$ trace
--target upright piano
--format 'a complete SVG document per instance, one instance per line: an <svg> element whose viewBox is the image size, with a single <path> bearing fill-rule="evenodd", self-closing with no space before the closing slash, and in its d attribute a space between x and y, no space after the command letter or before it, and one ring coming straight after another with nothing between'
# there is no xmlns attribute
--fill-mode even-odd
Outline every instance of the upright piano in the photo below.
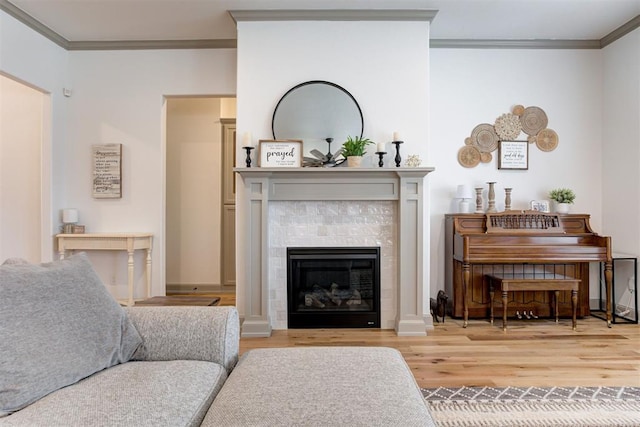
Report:
<svg viewBox="0 0 640 427"><path fill-rule="evenodd" d="M604 277L606 284L606 313L607 325L611 328L612 258L610 237L597 235L591 228L588 214L556 214L531 211L507 211L493 214L445 214L445 290L450 297L453 317L463 318L465 328L469 318L487 318L489 311L489 288L485 275L498 274L535 274L552 278L554 274L581 279L578 304L578 317L589 315L589 262L604 262ZM508 303L509 315L519 313L545 317L550 315L549 294L544 292L520 292ZM561 316L571 317L571 296L567 291L558 302Z"/></svg>

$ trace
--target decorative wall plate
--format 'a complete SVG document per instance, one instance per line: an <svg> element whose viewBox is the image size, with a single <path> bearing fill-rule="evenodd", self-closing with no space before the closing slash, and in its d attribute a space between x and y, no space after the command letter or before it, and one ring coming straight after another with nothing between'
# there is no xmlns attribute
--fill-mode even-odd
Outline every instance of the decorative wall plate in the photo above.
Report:
<svg viewBox="0 0 640 427"><path fill-rule="evenodd" d="M494 151L498 148L498 144L499 138L494 128L491 124L478 124L473 130L471 134L471 140L477 147L480 152L490 152Z"/></svg>
<svg viewBox="0 0 640 427"><path fill-rule="evenodd" d="M481 154L477 147L470 145L464 145L458 152L458 161L463 167L470 168L474 167L478 165L481 159Z"/></svg>
<svg viewBox="0 0 640 427"><path fill-rule="evenodd" d="M465 145L473 145L474 142L471 137L466 137L464 141Z"/></svg>
<svg viewBox="0 0 640 427"><path fill-rule="evenodd" d="M520 105L515 105L512 109L512 113L518 116L522 116L522 115L524 112L524 106Z"/></svg>
<svg viewBox="0 0 640 427"><path fill-rule="evenodd" d="M492 158L493 157L491 153L483 152L481 154L481 162L483 163L487 163L491 162Z"/></svg>
<svg viewBox="0 0 640 427"><path fill-rule="evenodd" d="M536 144L539 149L546 152L553 151L557 147L558 143L558 136L556 132L551 129L546 128L542 130L537 134L536 139Z"/></svg>
<svg viewBox="0 0 640 427"><path fill-rule="evenodd" d="M548 124L548 119L546 114L543 110L538 107L533 106L525 108L523 113L520 119L521 123L522 131L529 135L536 135L542 130L546 128Z"/></svg>
<svg viewBox="0 0 640 427"><path fill-rule="evenodd" d="M522 126L520 121L520 117L514 114L509 113L505 113L496 119L494 126L495 131L501 140L515 140L521 132Z"/></svg>

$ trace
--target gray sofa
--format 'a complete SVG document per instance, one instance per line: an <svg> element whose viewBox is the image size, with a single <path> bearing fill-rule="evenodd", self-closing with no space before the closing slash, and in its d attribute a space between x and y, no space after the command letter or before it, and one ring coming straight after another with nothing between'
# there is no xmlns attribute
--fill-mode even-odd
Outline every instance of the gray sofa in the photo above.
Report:
<svg viewBox="0 0 640 427"><path fill-rule="evenodd" d="M379 425L434 426L426 405L411 373L399 352L389 348L328 347L250 350L239 361L239 314L234 307L120 307L105 289L83 253L62 260L38 266L14 261L0 267L0 426L278 426Z"/></svg>

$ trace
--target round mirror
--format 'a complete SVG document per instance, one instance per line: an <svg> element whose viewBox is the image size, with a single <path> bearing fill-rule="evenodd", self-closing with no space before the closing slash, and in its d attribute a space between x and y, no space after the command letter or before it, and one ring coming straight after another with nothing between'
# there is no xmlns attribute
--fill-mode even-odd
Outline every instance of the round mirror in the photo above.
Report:
<svg viewBox="0 0 640 427"><path fill-rule="evenodd" d="M336 152L348 136L362 136L363 130L363 118L361 110L354 97L347 91L339 85L325 81L309 81L300 84L289 90L279 101L275 108L272 123L273 139L303 139L305 153L315 149L327 154L329 150L326 138L332 138L333 142L330 148L330 152Z"/></svg>

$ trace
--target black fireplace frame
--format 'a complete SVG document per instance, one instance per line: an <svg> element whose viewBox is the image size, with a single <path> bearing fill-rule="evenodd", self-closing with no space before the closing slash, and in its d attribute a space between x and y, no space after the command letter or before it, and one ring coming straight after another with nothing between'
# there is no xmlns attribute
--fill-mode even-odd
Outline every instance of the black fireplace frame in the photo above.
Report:
<svg viewBox="0 0 640 427"><path fill-rule="evenodd" d="M287 247L287 298L288 328L293 329L322 328L380 328L381 323L380 292L380 247ZM372 308L367 311L327 311L320 309L315 310L310 309L303 312L297 311L297 301L293 297L293 276L294 260L315 259L329 260L333 259L340 260L345 258L354 259L362 259L373 260L373 289Z"/></svg>

